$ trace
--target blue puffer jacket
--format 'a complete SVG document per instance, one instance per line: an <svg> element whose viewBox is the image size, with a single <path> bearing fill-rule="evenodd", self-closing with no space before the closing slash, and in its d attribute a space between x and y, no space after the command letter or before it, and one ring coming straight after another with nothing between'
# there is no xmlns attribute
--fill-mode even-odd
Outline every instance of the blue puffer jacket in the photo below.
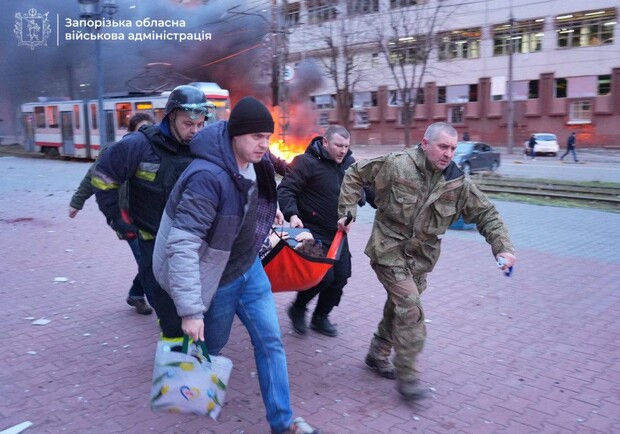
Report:
<svg viewBox="0 0 620 434"><path fill-rule="evenodd" d="M256 184L240 175L227 131L227 122L222 121L206 127L196 135L190 144L191 151L196 157L179 179L168 200L157 235L153 257L153 272L161 287L169 293L175 304L179 316L199 319L208 308L218 286L231 255L231 250L242 226L255 230L255 222L245 221L248 214L256 215L255 211L248 213L248 204L255 204L257 200ZM273 167L266 155L262 162L255 165L258 185L268 186L267 190L273 191L273 214L275 214L275 181L273 175ZM269 179L259 179L259 174L270 174L273 185L269 184ZM241 268L252 266L252 261L237 268L240 276L245 270ZM257 255L250 242L249 255ZM268 165L270 171L262 169L264 165Z"/></svg>

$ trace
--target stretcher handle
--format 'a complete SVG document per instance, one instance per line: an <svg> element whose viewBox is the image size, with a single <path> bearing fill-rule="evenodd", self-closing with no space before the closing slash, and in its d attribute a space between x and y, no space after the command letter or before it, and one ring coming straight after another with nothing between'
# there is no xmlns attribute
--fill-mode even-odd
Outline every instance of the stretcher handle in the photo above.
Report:
<svg viewBox="0 0 620 434"><path fill-rule="evenodd" d="M338 230L327 253L326 258L331 259L336 259L337 254L341 243L345 235L346 235L344 231ZM345 222L345 227L352 222L353 218L352 214L349 210Z"/></svg>
<svg viewBox="0 0 620 434"><path fill-rule="evenodd" d="M344 223L344 226L346 226L350 224L353 219L353 217L351 211L348 211L347 213L347 217Z"/></svg>

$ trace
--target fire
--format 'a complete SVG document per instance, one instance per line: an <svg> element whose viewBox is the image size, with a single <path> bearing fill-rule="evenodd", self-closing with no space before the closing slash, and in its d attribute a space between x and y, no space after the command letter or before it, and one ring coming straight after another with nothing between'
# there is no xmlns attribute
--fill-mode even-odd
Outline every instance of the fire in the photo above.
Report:
<svg viewBox="0 0 620 434"><path fill-rule="evenodd" d="M315 132L313 126L308 127L305 122L295 121L298 119L303 119L307 122L308 116L299 112L300 110L299 106L291 106L289 109L289 118L287 123L289 127L284 135L282 132L282 127L283 119L280 118L278 107L271 107L270 111L275 122L275 129L270 146L270 151L275 155L289 162L297 155L304 153L313 136L320 135L320 133Z"/></svg>
<svg viewBox="0 0 620 434"><path fill-rule="evenodd" d="M270 144L270 150L272 154L289 162L297 155L302 154L305 150L308 143L303 142L300 140L289 139L285 142L281 139Z"/></svg>

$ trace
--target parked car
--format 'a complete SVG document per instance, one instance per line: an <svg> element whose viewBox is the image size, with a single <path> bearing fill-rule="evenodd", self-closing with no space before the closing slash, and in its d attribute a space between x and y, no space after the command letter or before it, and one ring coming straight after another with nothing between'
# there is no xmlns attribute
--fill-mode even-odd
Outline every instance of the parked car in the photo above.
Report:
<svg viewBox="0 0 620 434"><path fill-rule="evenodd" d="M556 135L549 133L535 133L534 135L536 142L534 149L536 155L543 155L541 154L556 156L560 149L558 144ZM525 155L530 155L529 140L529 136L523 143Z"/></svg>
<svg viewBox="0 0 620 434"><path fill-rule="evenodd" d="M499 152L495 151L492 146L485 143L477 142L458 142L456 150L452 160L467 174L478 171L489 170L494 171L498 169L500 165L500 156Z"/></svg>

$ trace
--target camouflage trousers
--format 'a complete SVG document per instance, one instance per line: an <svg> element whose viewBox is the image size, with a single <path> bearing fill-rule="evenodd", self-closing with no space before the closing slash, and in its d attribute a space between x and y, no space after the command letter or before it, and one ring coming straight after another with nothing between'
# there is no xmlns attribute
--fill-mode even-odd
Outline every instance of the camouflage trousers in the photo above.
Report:
<svg viewBox="0 0 620 434"><path fill-rule="evenodd" d="M416 378L415 362L418 355L423 349L426 336L426 328L424 320L424 313L420 297L421 293L426 289L426 274L412 276L408 269L403 267L388 267L375 264L371 264L380 282L387 292L387 300L384 306L383 315L370 346L370 352L375 358L385 360L389 358L392 349L394 349L394 357L393 362L396 372L397 379L401 381L408 381Z"/></svg>

